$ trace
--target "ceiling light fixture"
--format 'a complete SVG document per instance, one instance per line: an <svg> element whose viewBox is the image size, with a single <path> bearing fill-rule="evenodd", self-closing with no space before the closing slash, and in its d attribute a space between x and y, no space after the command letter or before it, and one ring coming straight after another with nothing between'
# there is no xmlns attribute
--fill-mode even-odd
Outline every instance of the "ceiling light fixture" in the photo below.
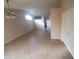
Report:
<svg viewBox="0 0 79 59"><path fill-rule="evenodd" d="M32 16L30 15L25 15L26 20L32 20Z"/></svg>

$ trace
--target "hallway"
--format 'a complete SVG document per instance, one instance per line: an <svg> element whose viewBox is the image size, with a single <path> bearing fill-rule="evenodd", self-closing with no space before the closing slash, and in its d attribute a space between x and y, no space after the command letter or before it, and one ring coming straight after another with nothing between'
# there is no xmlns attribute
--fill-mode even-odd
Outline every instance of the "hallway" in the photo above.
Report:
<svg viewBox="0 0 79 59"><path fill-rule="evenodd" d="M4 49L5 53L5 59L73 59L71 55L67 49L65 47L63 43L59 40L51 40L50 37L50 33L46 31L42 30L33 30L33 31L20 37L13 41L5 45L5 51Z"/></svg>

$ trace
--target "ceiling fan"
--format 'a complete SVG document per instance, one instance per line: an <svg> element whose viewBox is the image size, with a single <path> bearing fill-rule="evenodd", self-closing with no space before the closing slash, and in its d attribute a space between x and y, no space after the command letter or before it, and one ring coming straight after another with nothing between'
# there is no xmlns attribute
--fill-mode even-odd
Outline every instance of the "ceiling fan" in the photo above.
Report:
<svg viewBox="0 0 79 59"><path fill-rule="evenodd" d="M13 12L10 8L9 4L10 0L6 0L7 5L6 16L8 18L16 18L15 12Z"/></svg>

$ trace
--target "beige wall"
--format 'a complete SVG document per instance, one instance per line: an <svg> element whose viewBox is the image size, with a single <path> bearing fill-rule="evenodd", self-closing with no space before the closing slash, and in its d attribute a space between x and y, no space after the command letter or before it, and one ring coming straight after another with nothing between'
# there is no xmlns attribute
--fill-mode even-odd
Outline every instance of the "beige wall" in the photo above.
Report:
<svg viewBox="0 0 79 59"><path fill-rule="evenodd" d="M51 39L61 39L65 44L68 49L72 55L73 57L74 55L74 0L61 0L61 8L54 8L50 10L50 14L51 24Z"/></svg>
<svg viewBox="0 0 79 59"><path fill-rule="evenodd" d="M69 9L74 6L74 0L61 0L61 4L62 10L63 12L67 10L68 9Z"/></svg>
<svg viewBox="0 0 79 59"><path fill-rule="evenodd" d="M52 8L54 9L50 9L50 14L51 26L51 39L60 39L61 35L61 8Z"/></svg>
<svg viewBox="0 0 79 59"><path fill-rule="evenodd" d="M26 20L24 16L17 16L17 18L15 19L7 19L5 16L4 24L5 28L4 26L5 30L4 31L5 33L4 38L5 36L4 42L5 44L12 41L13 40L20 36L33 30L34 29L33 20Z"/></svg>
<svg viewBox="0 0 79 59"><path fill-rule="evenodd" d="M61 39L65 44L68 49L72 55L73 57L74 55L74 5L73 7L74 3L74 0L62 0L62 6L61 6L63 11L62 14L62 28Z"/></svg>

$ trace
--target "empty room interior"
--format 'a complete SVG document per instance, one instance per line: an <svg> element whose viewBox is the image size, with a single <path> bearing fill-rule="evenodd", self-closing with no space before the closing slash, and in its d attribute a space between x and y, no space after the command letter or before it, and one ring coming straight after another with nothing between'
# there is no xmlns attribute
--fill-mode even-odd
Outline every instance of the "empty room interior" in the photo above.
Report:
<svg viewBox="0 0 79 59"><path fill-rule="evenodd" d="M4 0L4 58L7 59L74 59L74 0Z"/></svg>

